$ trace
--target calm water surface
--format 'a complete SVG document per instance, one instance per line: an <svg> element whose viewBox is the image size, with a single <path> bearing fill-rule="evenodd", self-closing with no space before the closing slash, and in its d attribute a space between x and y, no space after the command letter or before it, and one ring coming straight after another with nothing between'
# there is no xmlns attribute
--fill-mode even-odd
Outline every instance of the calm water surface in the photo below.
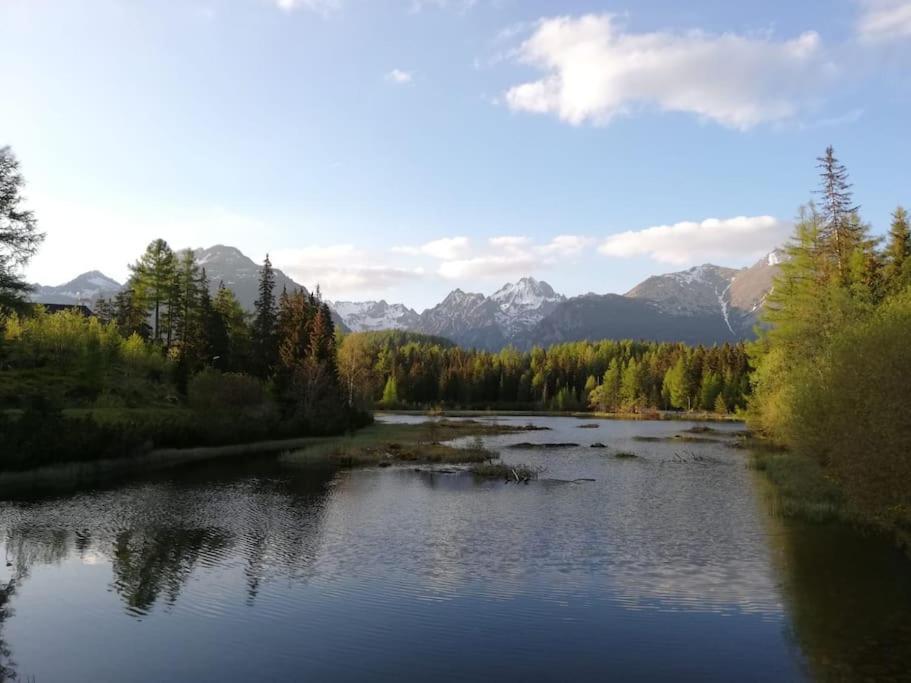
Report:
<svg viewBox="0 0 911 683"><path fill-rule="evenodd" d="M688 423L600 421L597 429L579 429L580 419L522 417L501 421L547 425L551 430L488 438L506 460L545 468L540 481L521 486L475 481L472 476L401 468L336 471L294 464L272 457L197 465L65 497L0 503L4 558L0 614L2 677L45 681L282 680L567 680L572 679L675 680L903 680L911 671L911 565L881 539L860 537L843 529L785 523L771 515L763 481L745 466L746 455L721 443L639 442L631 437L673 435ZM580 447L557 451L502 448L520 442L576 441ZM641 456L623 461L589 445L597 441Z"/></svg>

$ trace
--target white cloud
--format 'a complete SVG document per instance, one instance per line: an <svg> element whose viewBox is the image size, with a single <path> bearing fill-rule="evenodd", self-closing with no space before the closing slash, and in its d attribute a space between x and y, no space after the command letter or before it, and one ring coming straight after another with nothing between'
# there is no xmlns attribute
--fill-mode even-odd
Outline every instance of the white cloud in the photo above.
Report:
<svg viewBox="0 0 911 683"><path fill-rule="evenodd" d="M500 236L489 238L488 242L491 246L504 248L515 249L527 245L530 241L528 237L522 236Z"/></svg>
<svg viewBox="0 0 911 683"><path fill-rule="evenodd" d="M472 8L477 4L478 0L411 0L410 9L414 14L428 8L444 9L451 8L462 13L466 12Z"/></svg>
<svg viewBox="0 0 911 683"><path fill-rule="evenodd" d="M391 252L416 256L430 256L442 262L436 271L444 277L451 279L469 275L488 276L516 273L527 275L534 269L545 268L553 264L557 258L578 255L585 247L594 244L593 238L577 235L558 235L545 244L537 244L530 237L522 235L501 235L488 238L486 246L479 249L473 249L467 237L443 238L417 246L400 246L391 248Z"/></svg>
<svg viewBox="0 0 911 683"><path fill-rule="evenodd" d="M403 85L411 83L413 80L413 73L395 68L394 68L385 75L385 79L389 82L399 85Z"/></svg>
<svg viewBox="0 0 911 683"><path fill-rule="evenodd" d="M885 42L894 40L911 38L911 0L861 0L861 10L856 29L861 39L867 42Z"/></svg>
<svg viewBox="0 0 911 683"><path fill-rule="evenodd" d="M346 293L384 290L407 281L423 277L423 268L408 269L391 266L379 266L371 264L370 254L349 244L339 244L278 250L271 255L273 263L297 281L309 287L319 284L325 293L333 297Z"/></svg>
<svg viewBox="0 0 911 683"><path fill-rule="evenodd" d="M660 262L681 265L703 262L714 259L727 260L757 258L783 243L790 232L791 224L769 216L746 217L742 216L728 219L707 219L701 222L681 222L671 225L656 226L636 231L629 231L609 236L598 249L601 253L609 256L624 257L646 256Z"/></svg>
<svg viewBox="0 0 911 683"><path fill-rule="evenodd" d="M557 115L560 119L576 126L586 122L605 124L617 115L626 114L638 107L655 107L664 111L691 113L735 129L747 129L761 123L791 119L808 104L808 94L832 73L833 67L826 61L820 37L816 32L806 32L791 40L777 41L768 36L728 34L714 35L698 31L638 33L628 32L609 14L544 19L518 49L516 59L543 72L542 78L511 87L505 94L505 101L512 110Z"/></svg>
<svg viewBox="0 0 911 683"><path fill-rule="evenodd" d="M489 254L466 259L453 260L444 262L439 266L438 273L443 277L449 279L457 279L469 277L491 277L505 275L527 275L542 266L540 258L526 251L515 251L509 254Z"/></svg>
<svg viewBox="0 0 911 683"><path fill-rule="evenodd" d="M291 12L300 9L312 11L323 15L327 15L341 8L341 0L274 0L275 5L280 9L287 12Z"/></svg>
<svg viewBox="0 0 911 683"><path fill-rule="evenodd" d="M431 241L419 246L398 246L391 249L394 253L398 253L412 255L426 255L441 260L447 260L459 258L468 252L469 248L469 241L467 237L461 236L449 238L443 238Z"/></svg>
<svg viewBox="0 0 911 683"><path fill-rule="evenodd" d="M580 253L583 249L592 244L593 240L589 237L577 235L558 235L551 240L548 244L544 245L539 248L542 253L564 256L570 256Z"/></svg>

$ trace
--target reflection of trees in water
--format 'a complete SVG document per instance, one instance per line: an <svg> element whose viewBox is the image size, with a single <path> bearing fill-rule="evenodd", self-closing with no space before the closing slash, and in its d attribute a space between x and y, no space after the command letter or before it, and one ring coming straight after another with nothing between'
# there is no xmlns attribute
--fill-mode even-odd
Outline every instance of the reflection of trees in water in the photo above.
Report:
<svg viewBox="0 0 911 683"><path fill-rule="evenodd" d="M911 562L885 539L878 537L866 537L849 529L823 525L806 525L779 522L772 536L777 565L782 573L786 601L795 639L803 654L814 677L820 680L905 680L911 670Z"/></svg>
<svg viewBox="0 0 911 683"><path fill-rule="evenodd" d="M114 541L111 556L115 590L121 595L130 611L139 614L149 611L163 592L167 603L174 604L182 587L202 558L215 556L232 545L231 535L217 529L158 527L146 529L133 529L118 533Z"/></svg>
<svg viewBox="0 0 911 683"><path fill-rule="evenodd" d="M17 587L33 565L56 564L75 554L87 563L100 557L112 563L113 585L131 615L146 614L160 599L173 606L187 581L199 567L216 567L239 557L243 559L248 601L253 602L262 582L275 574L306 579L316 554L331 472L292 472L290 478L222 481L208 488L198 482L169 484L138 492L129 488L107 493L98 498L82 497L28 506L15 512L15 522L7 525L5 545L13 576L8 586L0 585L0 636L4 619L10 615L8 604ZM0 681L14 677L8 651L0 650L0 663L11 670L0 669ZM58 527L72 519L89 520L87 527L77 530Z"/></svg>
<svg viewBox="0 0 911 683"><path fill-rule="evenodd" d="M27 578L33 564L49 564L58 563L64 559L73 547L71 536L65 532L57 530L51 531L40 527L32 528L19 527L18 530L8 530L4 540L6 552L5 561L10 571L10 577L5 583L0 581L0 682L17 679L16 665L9 647L3 637L3 626L14 613L10 604L18 588Z"/></svg>
<svg viewBox="0 0 911 683"><path fill-rule="evenodd" d="M15 662L11 659L11 652L7 644L3 638L2 630L5 623L11 613L9 602L14 593L16 585L16 580L13 576L4 584L0 583L0 682L10 680L16 680Z"/></svg>

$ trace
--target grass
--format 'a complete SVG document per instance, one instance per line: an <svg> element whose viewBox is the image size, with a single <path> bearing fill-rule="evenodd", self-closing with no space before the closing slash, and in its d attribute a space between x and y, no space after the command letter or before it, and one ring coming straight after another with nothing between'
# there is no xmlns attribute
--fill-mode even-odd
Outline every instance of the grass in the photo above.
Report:
<svg viewBox="0 0 911 683"><path fill-rule="evenodd" d="M471 471L476 477L488 479L502 479L507 482L524 483L538 478L538 471L526 465L508 465L501 462L487 462L477 464L472 467Z"/></svg>
<svg viewBox="0 0 911 683"><path fill-rule="evenodd" d="M636 413L619 412L611 413L580 411L565 411L530 409L520 410L498 409L494 407L487 409L448 409L438 407L428 410L413 410L397 409L384 411L395 414L420 415L436 415L454 417L479 417L495 415L504 416L541 416L588 418L635 420L672 420L718 422L743 422L743 416L736 414L724 414L702 411L682 411L648 410Z"/></svg>
<svg viewBox="0 0 911 683"><path fill-rule="evenodd" d="M840 488L816 461L808 457L790 452L767 450L757 450L751 455L750 464L751 469L763 472L774 487L770 495L774 513L787 517L792 517L814 522L839 521L856 521L856 516L852 513Z"/></svg>
<svg viewBox="0 0 911 683"><path fill-rule="evenodd" d="M619 451L613 454L615 458L622 459L633 459L638 457L636 454L628 451Z"/></svg>
<svg viewBox="0 0 911 683"><path fill-rule="evenodd" d="M307 448L289 453L282 457L287 462L303 462L326 461L343 466L381 465L395 463L436 464L450 464L481 463L497 458L497 453L484 448L479 438L485 436L525 431L526 427L501 425L468 420L464 421L449 421L444 420L417 424L391 424L377 423L347 436L323 439ZM443 442L462 437L475 437L474 441L464 447Z"/></svg>

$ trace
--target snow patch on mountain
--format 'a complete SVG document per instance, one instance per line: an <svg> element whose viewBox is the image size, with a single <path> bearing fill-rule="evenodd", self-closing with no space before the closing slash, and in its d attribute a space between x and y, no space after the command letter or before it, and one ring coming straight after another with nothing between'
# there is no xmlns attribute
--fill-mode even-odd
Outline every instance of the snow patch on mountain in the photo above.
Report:
<svg viewBox="0 0 911 683"><path fill-rule="evenodd" d="M357 302L337 301L329 304L352 331L407 330L414 329L419 323L420 319L418 314L413 310L401 304L389 304L384 300L378 301Z"/></svg>

